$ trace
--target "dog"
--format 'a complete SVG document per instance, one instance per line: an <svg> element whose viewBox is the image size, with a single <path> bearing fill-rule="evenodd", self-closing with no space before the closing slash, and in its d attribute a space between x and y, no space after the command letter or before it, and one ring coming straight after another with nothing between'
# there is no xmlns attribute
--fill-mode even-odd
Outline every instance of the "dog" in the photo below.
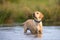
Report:
<svg viewBox="0 0 60 40"><path fill-rule="evenodd" d="M28 19L28 20L24 22L24 33L28 32L27 31L27 30L31 30L29 31L33 34L42 34L42 28L43 30L42 24L42 20L44 16L41 12L37 11L36 11L32 14L33 18L34 19Z"/></svg>

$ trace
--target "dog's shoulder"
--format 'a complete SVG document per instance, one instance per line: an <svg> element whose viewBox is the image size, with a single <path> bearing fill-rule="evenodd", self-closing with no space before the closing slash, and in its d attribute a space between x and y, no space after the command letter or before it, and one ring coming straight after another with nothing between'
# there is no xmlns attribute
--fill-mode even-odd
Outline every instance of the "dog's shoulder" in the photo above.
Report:
<svg viewBox="0 0 60 40"><path fill-rule="evenodd" d="M29 19L25 21L24 24L28 23L33 22L33 19Z"/></svg>
<svg viewBox="0 0 60 40"><path fill-rule="evenodd" d="M29 19L26 21L32 21L34 19Z"/></svg>

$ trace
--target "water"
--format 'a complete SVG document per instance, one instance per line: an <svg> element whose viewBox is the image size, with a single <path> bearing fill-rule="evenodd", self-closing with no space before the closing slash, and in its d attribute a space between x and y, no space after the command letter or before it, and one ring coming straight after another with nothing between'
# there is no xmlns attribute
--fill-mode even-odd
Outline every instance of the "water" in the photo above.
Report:
<svg viewBox="0 0 60 40"><path fill-rule="evenodd" d="M16 27L0 27L0 40L60 40L60 27L59 26L45 26L43 27L43 34L42 34L42 37L39 37L39 38L38 37L35 37L35 35L30 34L29 30L27 34L24 34L24 32L23 32L23 27L17 26ZM27 34L29 34L27 35Z"/></svg>

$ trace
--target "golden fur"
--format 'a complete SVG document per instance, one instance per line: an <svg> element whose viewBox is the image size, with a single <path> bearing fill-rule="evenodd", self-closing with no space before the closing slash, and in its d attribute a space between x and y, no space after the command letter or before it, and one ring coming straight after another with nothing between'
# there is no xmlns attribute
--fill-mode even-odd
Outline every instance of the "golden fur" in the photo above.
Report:
<svg viewBox="0 0 60 40"><path fill-rule="evenodd" d="M39 20L42 20L42 19L44 16L41 12L37 11L34 12L34 16L33 17L34 17L34 19L28 19L26 22L24 22L24 33L26 33L28 29L31 31L32 34L41 34L42 33L42 21L40 23L35 22L34 19L39 21ZM34 16L35 16L35 17Z"/></svg>

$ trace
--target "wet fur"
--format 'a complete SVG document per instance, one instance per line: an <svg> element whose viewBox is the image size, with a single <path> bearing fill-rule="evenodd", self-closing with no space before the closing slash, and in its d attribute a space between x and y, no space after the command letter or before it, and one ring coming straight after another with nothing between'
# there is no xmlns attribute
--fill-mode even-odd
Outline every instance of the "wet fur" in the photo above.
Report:
<svg viewBox="0 0 60 40"><path fill-rule="evenodd" d="M29 31L33 34L42 34L42 22L38 23L34 22L34 19L29 19L25 22L24 23L24 34L25 32L26 34L27 30L31 30ZM39 17L42 21L43 16L42 12L41 14L40 12L40 17ZM33 16L35 18L36 18L34 13ZM37 12L38 12L38 11L37 10Z"/></svg>

